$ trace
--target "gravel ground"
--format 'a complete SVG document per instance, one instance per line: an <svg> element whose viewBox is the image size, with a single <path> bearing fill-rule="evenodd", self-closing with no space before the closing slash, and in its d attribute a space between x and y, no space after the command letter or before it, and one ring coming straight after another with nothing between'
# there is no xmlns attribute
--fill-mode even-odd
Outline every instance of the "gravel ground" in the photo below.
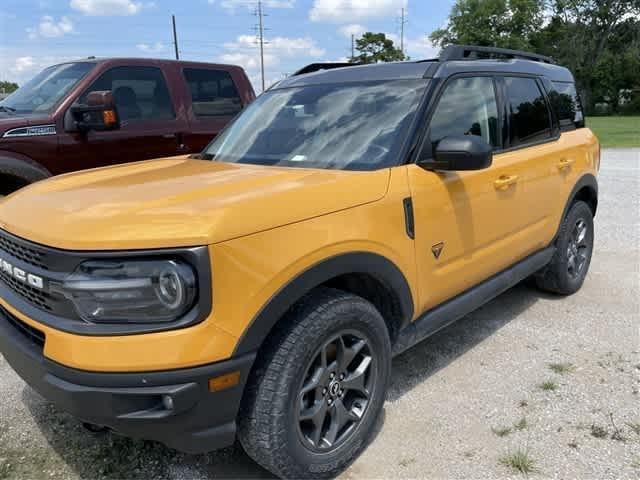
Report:
<svg viewBox="0 0 640 480"><path fill-rule="evenodd" d="M521 474L502 462L520 450L531 462L533 478L640 478L640 193L640 150L605 150L600 178L600 205L596 223L596 245L590 272L582 291L568 299L549 296L521 284L492 302L394 360L393 383L377 437L364 454L343 474L343 478L496 478L517 477ZM50 406L12 372L0 355L0 478L262 478L271 476L253 462L237 446L207 455L187 456L151 442L135 441L113 435L93 436L83 430L74 419Z"/></svg>

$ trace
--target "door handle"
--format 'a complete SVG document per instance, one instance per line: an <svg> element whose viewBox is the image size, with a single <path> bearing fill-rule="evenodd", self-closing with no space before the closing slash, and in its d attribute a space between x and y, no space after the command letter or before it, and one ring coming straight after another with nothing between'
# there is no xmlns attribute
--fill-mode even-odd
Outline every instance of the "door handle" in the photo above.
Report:
<svg viewBox="0 0 640 480"><path fill-rule="evenodd" d="M496 189L505 189L512 185L516 184L518 180L518 176L516 175L511 175L509 176L503 175L494 181L494 185Z"/></svg>
<svg viewBox="0 0 640 480"><path fill-rule="evenodd" d="M572 159L563 158L558 162L557 167L560 171L564 169L569 168L575 163L575 159L571 158Z"/></svg>

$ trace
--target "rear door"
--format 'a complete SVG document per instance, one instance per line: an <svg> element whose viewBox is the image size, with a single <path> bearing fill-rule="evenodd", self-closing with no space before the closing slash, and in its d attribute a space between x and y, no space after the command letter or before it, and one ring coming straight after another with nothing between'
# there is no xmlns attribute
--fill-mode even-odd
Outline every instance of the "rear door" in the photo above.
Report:
<svg viewBox="0 0 640 480"><path fill-rule="evenodd" d="M86 96L90 91L107 90L112 91L120 120L120 129L111 131L65 134L61 140L60 147L61 154L68 159L74 159L75 169L80 169L103 166L187 153L183 139L187 125L185 119L176 117L174 97L169 90L165 74L161 68L154 66L117 66L103 72L84 92L76 102L85 104Z"/></svg>
<svg viewBox="0 0 640 480"><path fill-rule="evenodd" d="M186 143L191 151L201 151L208 145L243 107L243 103L235 82L231 74L223 69L197 66L199 67L183 67L182 74L188 90L187 103L187 108L190 127L185 139Z"/></svg>
<svg viewBox="0 0 640 480"><path fill-rule="evenodd" d="M557 207L557 199L562 196L560 183L564 174L560 164L564 158L560 151L561 147L558 142L559 136L540 78L528 76L504 75L499 79L503 92L508 113L509 134L506 140L506 152L501 156L505 161L517 163L523 196L518 214L524 236L521 241L523 249L529 252L546 247L550 240L549 233L556 228L551 226L551 214Z"/></svg>

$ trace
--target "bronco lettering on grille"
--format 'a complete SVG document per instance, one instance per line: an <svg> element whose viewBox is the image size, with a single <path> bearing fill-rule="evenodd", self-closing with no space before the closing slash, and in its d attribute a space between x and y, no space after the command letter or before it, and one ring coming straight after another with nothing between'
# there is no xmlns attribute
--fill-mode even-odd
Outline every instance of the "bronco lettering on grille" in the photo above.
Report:
<svg viewBox="0 0 640 480"><path fill-rule="evenodd" d="M44 281L42 277L32 274L14 266L10 263L0 257L0 267L3 272L9 275L13 278L34 288L42 290L44 287Z"/></svg>

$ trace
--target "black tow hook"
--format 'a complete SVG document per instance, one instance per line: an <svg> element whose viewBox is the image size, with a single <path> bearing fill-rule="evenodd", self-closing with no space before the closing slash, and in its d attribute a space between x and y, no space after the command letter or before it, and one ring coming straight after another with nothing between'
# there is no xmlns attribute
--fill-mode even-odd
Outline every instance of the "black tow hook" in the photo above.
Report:
<svg viewBox="0 0 640 480"><path fill-rule="evenodd" d="M103 426L84 422L83 421L82 425L84 428L93 434L103 434L108 432L110 428Z"/></svg>

